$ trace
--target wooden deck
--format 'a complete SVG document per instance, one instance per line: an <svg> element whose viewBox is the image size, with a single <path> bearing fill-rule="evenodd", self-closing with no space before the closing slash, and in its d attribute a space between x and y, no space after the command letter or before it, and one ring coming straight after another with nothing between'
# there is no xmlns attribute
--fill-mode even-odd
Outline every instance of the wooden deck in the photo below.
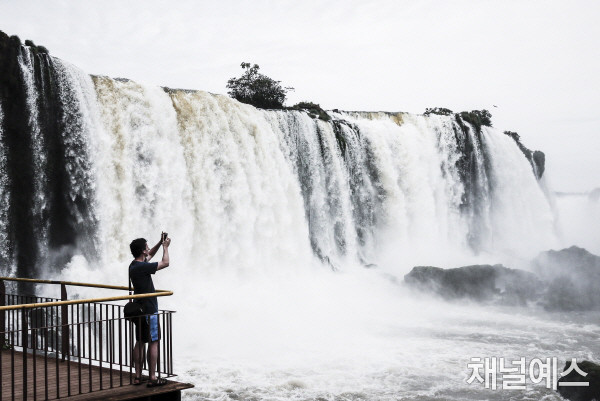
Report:
<svg viewBox="0 0 600 401"><path fill-rule="evenodd" d="M193 388L191 384L170 381L167 385L149 388L145 384L137 385L130 384L131 375L127 367L120 373L118 365L112 365L112 369L75 362L56 362L56 358L48 357L46 369L44 356L28 354L26 359L27 369L27 382L26 397L24 397L23 367L24 361L23 352L4 350L0 353L1 365L1 387L0 400L39 400L63 398L70 400L102 400L167 399L178 399L179 392L184 389Z"/></svg>

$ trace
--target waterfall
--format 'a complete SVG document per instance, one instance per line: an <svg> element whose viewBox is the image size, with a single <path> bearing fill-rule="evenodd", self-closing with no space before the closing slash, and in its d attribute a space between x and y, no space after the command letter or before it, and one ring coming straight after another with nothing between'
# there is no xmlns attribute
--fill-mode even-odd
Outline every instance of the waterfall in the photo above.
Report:
<svg viewBox="0 0 600 401"><path fill-rule="evenodd" d="M6 155L3 145L0 149L0 239L1 243L6 244L8 243L8 189L6 162ZM0 269L0 274L10 274L13 268L9 251L7 247L0 247L0 262L2 266ZM4 118L2 108L0 103L0 143L3 143L3 122Z"/></svg>
<svg viewBox="0 0 600 401"><path fill-rule="evenodd" d="M598 348L588 325L548 321L540 311L448 302L420 295L398 283L414 264L451 267L469 262L498 263L523 260L557 245L554 216L543 177L543 154L524 148L515 132L510 135L481 123L475 112L454 114L329 111L319 120L300 110L261 110L219 94L142 85L129 80L88 75L72 65L0 32L0 86L0 242L1 274L125 285L131 256L128 245L134 238L145 237L152 247L164 229L172 238L170 267L154 277L156 287L175 291L175 296L159 299L159 307L176 310L174 351L181 380L197 384L187 396L269 399L386 399L430 397L486 398L476 387L467 388L456 369L475 355L561 355L565 338L579 357ZM98 296L97 289L81 288L68 296ZM534 397L548 394L536 387Z"/></svg>
<svg viewBox="0 0 600 401"><path fill-rule="evenodd" d="M12 245L0 256L21 275L38 266L41 272L60 269L76 254L104 262L128 260L128 244L133 238L166 230L180 241L177 249L186 263L207 274L276 274L299 269L318 261L334 270L394 263L395 259L439 253L503 253L522 256L554 245L554 216L529 162L512 138L490 127L478 126L458 115L415 115L404 113L328 112L329 122L313 118L303 111L260 110L223 96L202 92L144 86L128 80L87 75L70 64L19 44L16 60L20 85L10 87L15 96L11 104L3 98L0 107L19 107L17 130L1 113L0 196L4 201L0 213L0 237Z"/></svg>
<svg viewBox="0 0 600 401"><path fill-rule="evenodd" d="M261 111L226 98L201 92L165 91L160 88L149 88L133 83L97 77L95 82L104 128L103 146L98 151L100 221L109 257L127 258L128 250L123 246L141 233L149 232L149 227L165 227L173 237L182 239L182 250L186 255L198 254L202 257L193 263L204 269L239 270L288 264L290 260L300 261L307 256L309 247L299 186L279 146L278 132L273 130ZM120 248L120 253L109 252Z"/></svg>
<svg viewBox="0 0 600 401"><path fill-rule="evenodd" d="M529 163L511 138L489 127L476 127L453 116L332 112L330 122L312 118L305 112L258 110L221 95L144 86L128 80L93 77L101 125L97 129L96 171L98 212L105 259L127 259L126 243L137 234L169 226L172 234L185 240L180 249L191 262L195 253L203 256L195 262L202 271L266 271L299 268L314 256L335 270L350 265L375 265L399 254L425 254L436 251L527 253L551 245L553 240L553 215Z"/></svg>
<svg viewBox="0 0 600 401"><path fill-rule="evenodd" d="M94 258L94 241L96 221L93 211L94 181L89 163L90 153L89 147L93 140L84 103L92 100L81 93L80 81L89 77L75 68L36 49L13 43L12 54L3 65L4 70L2 106L4 113L2 132L2 196L3 200L2 225L6 245L4 269L15 272L20 276L33 276L47 271L58 270L68 262L74 254L85 253Z"/></svg>

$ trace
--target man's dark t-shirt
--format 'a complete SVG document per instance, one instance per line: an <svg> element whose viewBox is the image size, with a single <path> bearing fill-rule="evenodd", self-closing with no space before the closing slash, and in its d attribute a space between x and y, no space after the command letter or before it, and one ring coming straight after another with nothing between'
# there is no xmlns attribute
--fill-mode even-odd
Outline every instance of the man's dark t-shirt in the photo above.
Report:
<svg viewBox="0 0 600 401"><path fill-rule="evenodd" d="M129 267L129 273L134 289L134 294L154 293L155 291L151 275L156 273L158 264L157 262L151 263L136 261L134 260ZM144 305L145 312L150 314L158 312L158 308L157 297L151 297L137 300Z"/></svg>

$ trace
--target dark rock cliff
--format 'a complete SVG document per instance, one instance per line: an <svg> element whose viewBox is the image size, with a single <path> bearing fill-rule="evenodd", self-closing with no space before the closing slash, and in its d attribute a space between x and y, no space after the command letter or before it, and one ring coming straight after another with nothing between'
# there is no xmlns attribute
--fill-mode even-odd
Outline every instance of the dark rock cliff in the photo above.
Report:
<svg viewBox="0 0 600 401"><path fill-rule="evenodd" d="M5 157L4 172L8 207L7 220L8 238L6 260L2 262L3 267L13 264L17 277L34 277L48 265L64 265L70 258L81 237L93 230L94 223L89 206L90 186L85 177L88 172L86 150L81 141L81 127L78 112L79 108L74 91L62 65L49 56L48 50L29 41L23 45L18 37L0 32L0 107L3 113L1 146Z"/></svg>
<svg viewBox="0 0 600 401"><path fill-rule="evenodd" d="M514 139L522 153L523 153L531 165L534 173L537 179L539 179L543 176L545 169L545 154L538 150L532 151L523 145L518 134L512 131L504 131L504 133Z"/></svg>

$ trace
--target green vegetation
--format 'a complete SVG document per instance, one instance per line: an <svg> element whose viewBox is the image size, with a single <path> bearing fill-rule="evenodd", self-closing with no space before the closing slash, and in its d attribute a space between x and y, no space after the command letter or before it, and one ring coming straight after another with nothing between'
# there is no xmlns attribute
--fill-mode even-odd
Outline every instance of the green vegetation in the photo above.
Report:
<svg viewBox="0 0 600 401"><path fill-rule="evenodd" d="M482 126L492 127L491 119L492 115L489 111L484 109L485 110L473 110L469 112L466 111L455 114L456 119L459 125L464 129L463 122L471 124L477 132L480 132ZM438 115L449 116L454 114L452 110L440 107L436 107L432 108L426 108L424 115L428 116L432 114Z"/></svg>
<svg viewBox="0 0 600 401"><path fill-rule="evenodd" d="M323 108L318 104L307 101L300 102L291 107L284 107L284 103L288 92L294 90L294 88L288 87L282 87L280 81L276 81L263 74L259 73L259 67L257 64L251 65L251 63L242 62L241 67L245 70L241 77L228 79L227 86L229 96L243 103L250 104L258 108L269 109L282 109L306 111L311 118L317 118L326 122L332 119Z"/></svg>
<svg viewBox="0 0 600 401"><path fill-rule="evenodd" d="M520 136L517 132L509 131L504 131L504 134L509 136L513 138L515 141L519 141L520 140Z"/></svg>
<svg viewBox="0 0 600 401"><path fill-rule="evenodd" d="M281 109L286 99L287 92L292 91L292 87L282 87L280 81L276 81L265 75L258 72L260 67L256 64L252 65L243 61L240 66L245 70L241 77L229 79L226 86L229 90L228 92L229 96L243 103L250 104L258 108L271 109Z"/></svg>
<svg viewBox="0 0 600 401"><path fill-rule="evenodd" d="M487 110L474 110L470 112L462 112L457 114L462 120L471 124L476 130L476 131L480 132L482 126L492 127L491 117L492 117L491 113Z"/></svg>
<svg viewBox="0 0 600 401"><path fill-rule="evenodd" d="M426 108L424 115L428 116L428 115L432 114L448 116L453 114L452 110L445 108L436 107L432 108Z"/></svg>
<svg viewBox="0 0 600 401"><path fill-rule="evenodd" d="M330 121L331 119L329 115L321 108L319 104L317 104L310 102L305 101L297 103L289 109L296 110L303 110L307 111L310 117L314 118L318 118L324 121Z"/></svg>
<svg viewBox="0 0 600 401"><path fill-rule="evenodd" d="M43 46L39 46L35 45L33 41L29 40L25 40L25 45L31 47L31 49L35 54L42 53L49 54L49 53L48 49Z"/></svg>

